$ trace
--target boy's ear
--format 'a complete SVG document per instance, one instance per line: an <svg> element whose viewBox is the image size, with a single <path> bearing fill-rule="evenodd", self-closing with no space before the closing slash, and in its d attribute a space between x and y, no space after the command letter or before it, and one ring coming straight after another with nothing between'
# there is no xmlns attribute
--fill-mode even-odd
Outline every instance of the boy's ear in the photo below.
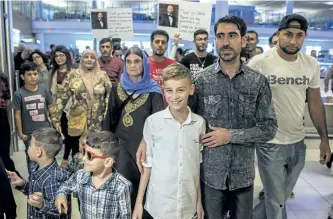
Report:
<svg viewBox="0 0 333 219"><path fill-rule="evenodd" d="M38 159L39 158L44 154L45 154L45 150L41 147L38 147L36 151L37 155Z"/></svg>
<svg viewBox="0 0 333 219"><path fill-rule="evenodd" d="M20 76L23 81L24 79L24 75L22 73Z"/></svg>
<svg viewBox="0 0 333 219"><path fill-rule="evenodd" d="M109 168L112 167L113 167L113 166L115 162L116 161L112 158L109 158L105 159L105 167Z"/></svg>

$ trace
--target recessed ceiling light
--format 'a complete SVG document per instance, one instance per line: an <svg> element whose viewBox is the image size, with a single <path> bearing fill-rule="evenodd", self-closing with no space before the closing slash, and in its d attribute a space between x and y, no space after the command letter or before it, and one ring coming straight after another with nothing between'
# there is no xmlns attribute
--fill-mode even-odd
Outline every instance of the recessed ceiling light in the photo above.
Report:
<svg viewBox="0 0 333 219"><path fill-rule="evenodd" d="M332 5L333 5L333 1L329 1L331 2L326 2L323 4Z"/></svg>

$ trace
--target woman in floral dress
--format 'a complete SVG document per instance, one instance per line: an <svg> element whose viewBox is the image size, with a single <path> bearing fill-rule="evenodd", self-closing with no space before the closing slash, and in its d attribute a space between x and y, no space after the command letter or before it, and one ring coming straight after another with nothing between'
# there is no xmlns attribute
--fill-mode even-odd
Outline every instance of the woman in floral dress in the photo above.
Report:
<svg viewBox="0 0 333 219"><path fill-rule="evenodd" d="M106 110L107 102L111 89L111 83L105 72L100 69L95 51L91 50L85 50L82 55L82 58L78 69L72 69L67 75L63 82L61 89L58 89L54 116L52 120L54 127L61 132L61 125L60 123L62 114L69 100L70 101L70 105L68 113L69 121L72 117L76 117L84 113L87 119L86 130L79 136L71 136L76 139L76 143L72 153L75 154L79 151L79 140L83 138L90 132L100 131L103 118Z"/></svg>

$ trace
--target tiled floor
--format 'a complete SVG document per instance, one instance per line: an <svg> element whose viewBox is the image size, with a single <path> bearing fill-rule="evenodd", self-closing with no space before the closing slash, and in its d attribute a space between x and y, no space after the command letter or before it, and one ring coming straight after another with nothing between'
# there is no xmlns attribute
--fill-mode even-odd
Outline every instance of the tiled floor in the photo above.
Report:
<svg viewBox="0 0 333 219"><path fill-rule="evenodd" d="M305 141L308 147L306 159L306 165L300 177L294 190L295 194L295 199L287 201L288 219L326 219L331 205L333 202L333 172L324 166L321 166L318 161L319 159L319 150L317 149L319 145L319 141L315 139L310 139ZM17 204L18 219L22 219L26 218L26 199L24 195L18 191L14 190L15 199ZM27 177L27 172L25 160L25 155L21 144L21 151L16 153L12 156L18 170L22 173L23 177ZM262 186L259 175L257 173L255 181L255 192L254 196L255 204L258 203L258 194L262 188ZM77 206L76 200L74 198L72 214L74 219L78 219L80 218ZM57 158L61 161L61 154L59 154ZM333 139L330 144L333 146Z"/></svg>

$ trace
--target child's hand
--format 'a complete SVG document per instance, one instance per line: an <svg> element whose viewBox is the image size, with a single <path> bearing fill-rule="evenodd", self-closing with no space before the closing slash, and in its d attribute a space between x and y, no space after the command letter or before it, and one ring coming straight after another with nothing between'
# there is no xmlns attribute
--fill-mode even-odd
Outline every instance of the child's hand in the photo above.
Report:
<svg viewBox="0 0 333 219"><path fill-rule="evenodd" d="M143 205L141 204L136 204L134 209L132 219L142 219L143 211Z"/></svg>
<svg viewBox="0 0 333 219"><path fill-rule="evenodd" d="M43 195L41 192L36 192L31 194L30 194L28 198L28 204L32 206L32 207L39 208L39 209L43 208L44 204L44 200Z"/></svg>
<svg viewBox="0 0 333 219"><path fill-rule="evenodd" d="M204 212L203 207L201 202L197 203L197 213L196 211L197 215L197 219L204 219Z"/></svg>
<svg viewBox="0 0 333 219"><path fill-rule="evenodd" d="M58 195L60 196L57 196L55 203L56 207L58 210L59 214L65 213L66 215L68 210L67 200L66 196L62 195Z"/></svg>
<svg viewBox="0 0 333 219"><path fill-rule="evenodd" d="M11 181L11 184L17 186L23 186L25 185L25 181L21 178L14 172L7 171L7 174Z"/></svg>
<svg viewBox="0 0 333 219"><path fill-rule="evenodd" d="M20 137L19 138L23 141L25 141L27 138L27 136L23 134L18 136Z"/></svg>

